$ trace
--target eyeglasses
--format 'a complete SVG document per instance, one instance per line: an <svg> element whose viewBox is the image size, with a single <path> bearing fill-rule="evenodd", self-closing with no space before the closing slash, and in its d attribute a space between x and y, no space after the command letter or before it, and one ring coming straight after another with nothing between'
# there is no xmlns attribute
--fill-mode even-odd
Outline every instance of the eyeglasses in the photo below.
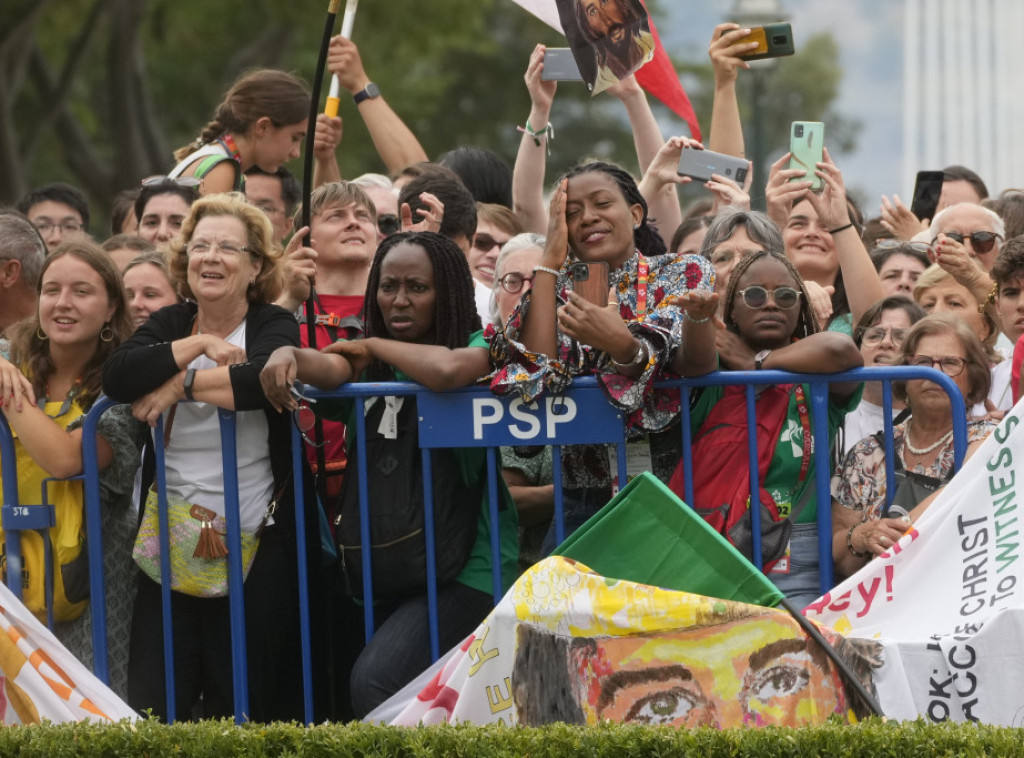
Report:
<svg viewBox="0 0 1024 758"><path fill-rule="evenodd" d="M499 279L498 281L502 289L511 294L517 294L522 290L525 283L532 283L535 277L526 277L514 272L510 272Z"/></svg>
<svg viewBox="0 0 1024 758"><path fill-rule="evenodd" d="M995 233L984 231L976 231L966 236L956 232L942 232L947 237L955 241L960 244L964 244L965 238L970 240L973 250L980 255L991 251L995 245L997 239L1001 240L1002 236ZM934 238L933 243L939 238Z"/></svg>
<svg viewBox="0 0 1024 758"><path fill-rule="evenodd" d="M883 239L877 241L875 245L875 249L880 251L885 250L894 250L907 248L916 252L927 254L932 247L927 243L922 241L913 242L909 242L893 239Z"/></svg>
<svg viewBox="0 0 1024 758"><path fill-rule="evenodd" d="M377 216L377 226L380 233L385 236L389 236L400 231L401 225L400 218L394 214L382 214Z"/></svg>
<svg viewBox="0 0 1024 758"><path fill-rule="evenodd" d="M181 187L195 189L201 186L203 180L192 176L184 177L171 177L163 175L155 175L146 178L141 181L141 186L146 187L159 185L168 182L173 183Z"/></svg>
<svg viewBox="0 0 1024 758"><path fill-rule="evenodd" d="M907 360L908 365L920 367L938 367L942 372L948 376L953 377L959 376L963 371L967 363L965 359L954 356L950 356L934 357L926 355L914 355Z"/></svg>
<svg viewBox="0 0 1024 758"><path fill-rule="evenodd" d="M215 250L227 256L239 256L243 254L252 252L250 248L239 246L233 243L227 242L217 242L211 243L203 241L195 241L190 243L186 246L186 250L189 255L200 256L207 256Z"/></svg>
<svg viewBox="0 0 1024 758"><path fill-rule="evenodd" d="M58 228L61 232L70 234L81 231L83 227L81 223L69 221L58 223L47 220L37 222L34 225L38 232L43 235L49 234L54 228Z"/></svg>
<svg viewBox="0 0 1024 758"><path fill-rule="evenodd" d="M888 334L894 345L898 346L902 344L905 339L908 329L899 328L887 329L880 327L868 329L863 333L861 340L863 345L874 346L880 344Z"/></svg>
<svg viewBox="0 0 1024 758"><path fill-rule="evenodd" d="M777 307L783 310L790 310L798 304L801 292L791 287L779 287L770 291L760 286L751 286L737 292L749 308L756 310L766 308L770 296Z"/></svg>
<svg viewBox="0 0 1024 758"><path fill-rule="evenodd" d="M499 241L495 239L490 235L486 233L477 233L474 238L472 247L486 253L489 252L497 246L499 247L504 245L508 241Z"/></svg>
<svg viewBox="0 0 1024 758"><path fill-rule="evenodd" d="M257 203L256 206L267 215L278 214L286 215L286 211L282 209L277 208L272 205L268 203L261 204Z"/></svg>

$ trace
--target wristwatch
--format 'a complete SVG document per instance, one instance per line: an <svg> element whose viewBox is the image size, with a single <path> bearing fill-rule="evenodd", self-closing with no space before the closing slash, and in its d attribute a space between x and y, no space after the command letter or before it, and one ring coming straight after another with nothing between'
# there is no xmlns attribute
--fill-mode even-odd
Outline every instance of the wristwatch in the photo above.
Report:
<svg viewBox="0 0 1024 758"><path fill-rule="evenodd" d="M373 82L368 82L368 84L361 90L353 95L353 101L357 106L365 100L380 97L381 93L380 88Z"/></svg>
<svg viewBox="0 0 1024 758"><path fill-rule="evenodd" d="M763 368L763 364L772 351L768 348L757 353L754 358L755 370L760 370Z"/></svg>
<svg viewBox="0 0 1024 758"><path fill-rule="evenodd" d="M185 398L190 401L194 401L193 391L193 387L196 371L194 368L188 368L185 374L183 382L183 390Z"/></svg>

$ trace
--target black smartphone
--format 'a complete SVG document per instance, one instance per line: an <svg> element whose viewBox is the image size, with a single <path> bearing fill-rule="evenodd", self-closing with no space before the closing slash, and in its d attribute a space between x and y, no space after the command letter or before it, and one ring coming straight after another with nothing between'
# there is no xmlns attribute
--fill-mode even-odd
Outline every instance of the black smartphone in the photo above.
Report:
<svg viewBox="0 0 1024 758"><path fill-rule="evenodd" d="M915 186L911 208L912 213L920 220L929 220L933 219L940 199L944 177L943 171L919 171L916 176Z"/></svg>
<svg viewBox="0 0 1024 758"><path fill-rule="evenodd" d="M609 265L605 262L599 262L591 263L578 262L571 264L569 271L573 290L589 302L599 307L605 307L609 301L608 293L609 289Z"/></svg>
<svg viewBox="0 0 1024 758"><path fill-rule="evenodd" d="M747 176L748 168L748 160L707 150L684 148L681 152L681 156L677 169L679 175L690 177L698 181L706 182L711 179L711 174L718 174L735 181L742 186Z"/></svg>
<svg viewBox="0 0 1024 758"><path fill-rule="evenodd" d="M795 51L790 23L780 22L750 29L752 33L737 41L737 44L744 43L757 42L757 47L747 52L739 54L738 57L749 61L793 55Z"/></svg>
<svg viewBox="0 0 1024 758"><path fill-rule="evenodd" d="M582 81L583 78L576 61L570 48L546 48L544 57L542 75L542 81Z"/></svg>

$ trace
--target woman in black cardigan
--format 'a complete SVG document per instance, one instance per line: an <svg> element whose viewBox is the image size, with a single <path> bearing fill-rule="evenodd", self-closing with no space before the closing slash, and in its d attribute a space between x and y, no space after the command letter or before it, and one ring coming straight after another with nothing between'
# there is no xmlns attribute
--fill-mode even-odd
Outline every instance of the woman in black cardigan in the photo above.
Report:
<svg viewBox="0 0 1024 758"><path fill-rule="evenodd" d="M213 530L224 533L225 496L217 409L236 410L239 507L242 533L254 533L264 524L244 587L249 690L249 718L260 721L301 717L295 576L289 420L266 403L258 376L269 355L278 347L299 344L298 326L292 314L270 303L278 287L279 251L272 242L272 228L265 215L238 195L225 193L196 201L171 251L171 270L188 302L159 309L105 364L103 391L117 400L132 403L134 416L151 424L164 417L165 466L169 506L187 514L192 504L213 512ZM176 718L188 718L202 696L202 717L228 716L233 713L228 600L208 587L182 589L187 567L172 568ZM140 536L135 555L142 569L132 628L128 688L130 705L166 717L159 576L159 557ZM155 492L146 505L151 520L156 510ZM279 497L278 509L268 521L268 504ZM193 556L191 544L179 554Z"/></svg>

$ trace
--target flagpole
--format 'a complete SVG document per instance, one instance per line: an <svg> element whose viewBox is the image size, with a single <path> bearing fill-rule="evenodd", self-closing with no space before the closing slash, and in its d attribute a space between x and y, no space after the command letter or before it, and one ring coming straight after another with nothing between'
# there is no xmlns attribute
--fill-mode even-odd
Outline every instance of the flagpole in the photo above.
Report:
<svg viewBox="0 0 1024 758"><path fill-rule="evenodd" d="M332 118L338 115L340 100L340 82L336 74L332 78L324 112ZM355 16L358 4L358 0L347 0L342 22L342 27L339 35L347 39L351 39Z"/></svg>
<svg viewBox="0 0 1024 758"><path fill-rule="evenodd" d="M788 598L783 597L778 604L792 616L806 633L820 645L826 654L836 666L845 682L857 695L868 709L875 715L885 717L880 705L835 649L821 633L814 623L805 617L801 611L791 604Z"/></svg>

